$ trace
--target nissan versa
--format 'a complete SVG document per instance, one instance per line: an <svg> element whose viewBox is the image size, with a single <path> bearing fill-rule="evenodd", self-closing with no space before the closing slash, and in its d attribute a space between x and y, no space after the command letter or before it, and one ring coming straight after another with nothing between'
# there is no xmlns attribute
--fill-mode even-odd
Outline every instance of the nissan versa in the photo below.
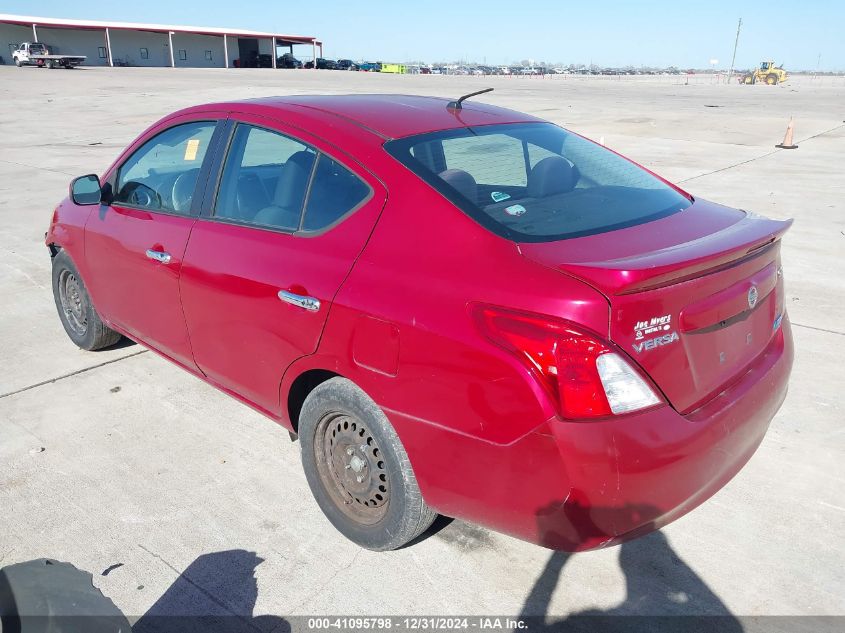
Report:
<svg viewBox="0 0 845 633"><path fill-rule="evenodd" d="M54 214L45 240L51 254L56 307L68 336L82 349L97 350L128 336L278 422L300 439L303 469L318 504L336 529L361 546L380 551L396 548L420 535L440 512L556 549L582 550L615 544L655 530L694 508L722 487L752 456L785 396L793 355L780 260L781 239L791 224L700 200L597 143L531 116L470 101L390 95L272 97L191 107L157 121L124 151L104 175L77 178Z"/></svg>

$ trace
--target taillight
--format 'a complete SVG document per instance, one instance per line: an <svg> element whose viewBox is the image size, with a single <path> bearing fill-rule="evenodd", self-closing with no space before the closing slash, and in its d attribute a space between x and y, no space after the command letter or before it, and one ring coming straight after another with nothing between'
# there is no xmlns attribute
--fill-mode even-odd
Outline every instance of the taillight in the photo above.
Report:
<svg viewBox="0 0 845 633"><path fill-rule="evenodd" d="M476 322L487 338L520 358L557 405L561 415L568 419L594 418L631 412L659 404L659 397L637 371L598 336L561 319L489 306L476 306L473 311Z"/></svg>

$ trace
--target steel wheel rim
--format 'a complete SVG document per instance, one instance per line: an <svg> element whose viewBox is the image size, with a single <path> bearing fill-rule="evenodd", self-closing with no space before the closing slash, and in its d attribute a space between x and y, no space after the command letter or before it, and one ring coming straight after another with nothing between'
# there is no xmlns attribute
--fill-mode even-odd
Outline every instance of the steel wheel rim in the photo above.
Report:
<svg viewBox="0 0 845 633"><path fill-rule="evenodd" d="M323 417L317 425L314 447L318 473L325 489L338 509L346 516L359 524L367 526L376 524L386 516L389 504L390 492L383 452L368 426L355 416L339 413L330 413Z"/></svg>
<svg viewBox="0 0 845 633"><path fill-rule="evenodd" d="M87 330L87 304L81 283L71 271L63 270L59 277L58 287L60 300L65 321L74 332L79 335L84 335Z"/></svg>

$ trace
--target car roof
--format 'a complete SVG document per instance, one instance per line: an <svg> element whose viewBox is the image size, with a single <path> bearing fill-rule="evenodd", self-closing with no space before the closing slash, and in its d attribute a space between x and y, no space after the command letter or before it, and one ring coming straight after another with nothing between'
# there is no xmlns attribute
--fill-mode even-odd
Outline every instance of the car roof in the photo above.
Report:
<svg viewBox="0 0 845 633"><path fill-rule="evenodd" d="M534 122L542 120L530 115L511 110L474 101L464 101L460 110L450 109L446 107L451 99L436 97L393 94L361 94L357 95L315 95L268 97L214 105L246 113L267 114L268 109L293 114L309 114L310 124L318 124L322 121L332 127L346 123L363 129L384 139L392 139L431 132L458 128L496 124Z"/></svg>

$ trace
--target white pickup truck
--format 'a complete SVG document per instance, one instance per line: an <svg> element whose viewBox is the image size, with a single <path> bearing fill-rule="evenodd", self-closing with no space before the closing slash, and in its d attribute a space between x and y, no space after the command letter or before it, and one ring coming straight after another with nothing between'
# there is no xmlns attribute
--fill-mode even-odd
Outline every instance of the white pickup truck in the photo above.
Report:
<svg viewBox="0 0 845 633"><path fill-rule="evenodd" d="M62 67L69 69L74 67L84 62L87 56L73 55L67 55L51 54L49 49L45 44L36 42L23 42L13 52L12 56L16 66L20 67L24 65L35 65L41 67L55 68Z"/></svg>

